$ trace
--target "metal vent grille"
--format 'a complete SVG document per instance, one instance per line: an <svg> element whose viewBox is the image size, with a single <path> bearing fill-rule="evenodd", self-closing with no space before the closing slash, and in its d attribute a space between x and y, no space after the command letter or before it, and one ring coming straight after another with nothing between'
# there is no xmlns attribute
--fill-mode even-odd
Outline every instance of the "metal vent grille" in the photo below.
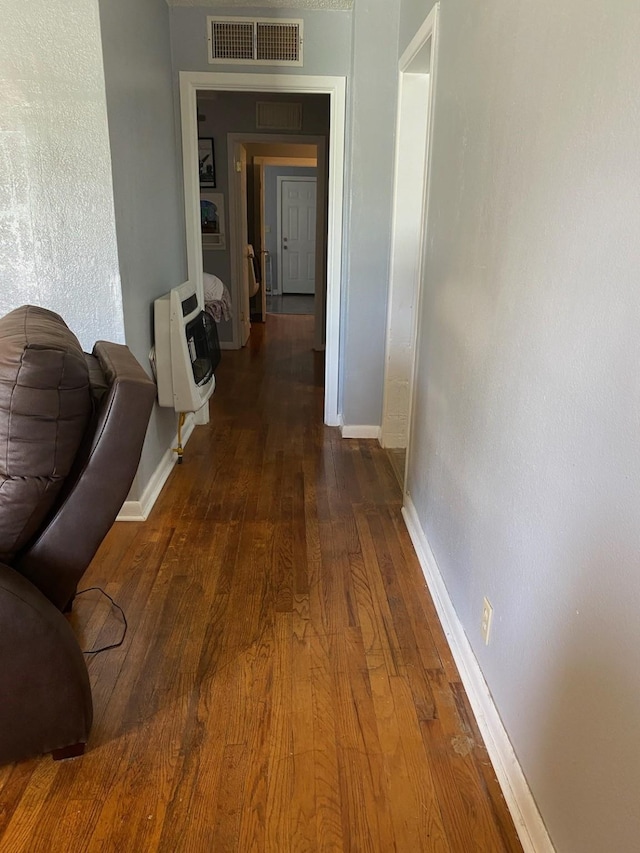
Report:
<svg viewBox="0 0 640 853"><path fill-rule="evenodd" d="M298 62L299 56L300 40L299 25L291 23L258 23L256 30L256 58L263 61Z"/></svg>
<svg viewBox="0 0 640 853"><path fill-rule="evenodd" d="M303 21L298 19L257 19L221 17L207 17L208 31L209 63L276 65L302 65L302 37Z"/></svg>
<svg viewBox="0 0 640 853"><path fill-rule="evenodd" d="M211 28L211 57L218 60L229 59L241 60L240 59L250 60L254 59L254 26L252 21L248 23L233 21L219 21L213 20Z"/></svg>
<svg viewBox="0 0 640 853"><path fill-rule="evenodd" d="M256 129L265 130L302 130L302 103L276 102L257 102L256 109Z"/></svg>

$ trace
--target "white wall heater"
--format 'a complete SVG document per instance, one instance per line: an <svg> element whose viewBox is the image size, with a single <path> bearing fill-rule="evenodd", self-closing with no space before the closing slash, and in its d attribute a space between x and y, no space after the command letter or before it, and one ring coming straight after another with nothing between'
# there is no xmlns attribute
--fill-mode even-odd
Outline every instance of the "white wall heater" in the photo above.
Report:
<svg viewBox="0 0 640 853"><path fill-rule="evenodd" d="M159 405L172 408L181 413L198 411L206 404L215 388L214 371L220 359L219 343L214 321L202 310L194 284L187 281L154 301L155 348L155 366Z"/></svg>

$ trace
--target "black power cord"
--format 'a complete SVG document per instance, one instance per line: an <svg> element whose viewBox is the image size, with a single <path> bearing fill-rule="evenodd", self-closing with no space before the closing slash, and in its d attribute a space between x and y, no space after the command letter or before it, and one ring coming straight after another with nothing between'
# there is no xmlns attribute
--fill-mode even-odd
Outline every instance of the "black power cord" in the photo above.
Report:
<svg viewBox="0 0 640 853"><path fill-rule="evenodd" d="M89 655L93 655L119 647L123 644L125 638L127 633L128 625L125 614L121 606L115 602L113 598L100 587L90 587L76 592L76 597L90 591L98 591L110 601L113 607L115 607L120 613L122 617L124 627L122 635L119 641L97 649L87 650L83 650L83 654Z"/></svg>

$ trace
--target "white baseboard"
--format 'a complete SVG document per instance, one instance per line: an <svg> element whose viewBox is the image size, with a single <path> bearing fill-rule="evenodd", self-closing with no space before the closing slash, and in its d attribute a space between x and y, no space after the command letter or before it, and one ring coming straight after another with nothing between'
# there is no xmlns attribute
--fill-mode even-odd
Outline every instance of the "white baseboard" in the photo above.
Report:
<svg viewBox="0 0 640 853"><path fill-rule="evenodd" d="M525 853L554 853L554 848L511 744L479 665L450 598L433 553L420 523L413 502L405 494L405 505L402 510L404 519L464 686Z"/></svg>
<svg viewBox="0 0 640 853"><path fill-rule="evenodd" d="M342 437L345 438L380 439L380 426L374 425L341 425L341 431Z"/></svg>
<svg viewBox="0 0 640 853"><path fill-rule="evenodd" d="M176 433L171 445L165 452L145 489L139 501L125 501L115 521L146 521L168 477L177 461L177 455L173 449L177 445L178 437ZM191 412L186 418L182 433L182 443L185 447L195 427L194 416Z"/></svg>

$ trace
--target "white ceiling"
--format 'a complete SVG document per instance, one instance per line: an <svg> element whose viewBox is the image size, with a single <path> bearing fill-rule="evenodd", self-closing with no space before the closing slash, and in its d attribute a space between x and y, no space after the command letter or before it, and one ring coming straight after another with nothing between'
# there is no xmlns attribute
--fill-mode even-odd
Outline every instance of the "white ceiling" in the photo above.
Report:
<svg viewBox="0 0 640 853"><path fill-rule="evenodd" d="M307 9L342 10L351 10L354 0L167 0L168 6L233 7L245 7Z"/></svg>

